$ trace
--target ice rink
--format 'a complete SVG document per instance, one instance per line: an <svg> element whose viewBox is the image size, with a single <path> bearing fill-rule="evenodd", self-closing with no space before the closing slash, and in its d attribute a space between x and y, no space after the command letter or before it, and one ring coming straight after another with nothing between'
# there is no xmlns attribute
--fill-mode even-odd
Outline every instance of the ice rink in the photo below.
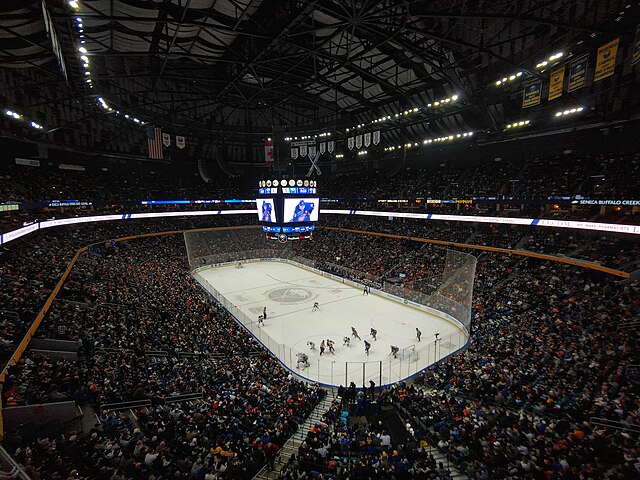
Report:
<svg viewBox="0 0 640 480"><path fill-rule="evenodd" d="M203 286L228 308L230 312L294 373L307 379L333 385L346 385L353 380L358 386L373 380L377 385L391 383L407 378L461 347L468 339L461 327L452 320L377 294L373 289L369 295L363 295L363 289L320 274L301 266L279 261L254 261L243 263L243 268L225 265L200 269L194 276ZM331 338L335 343L335 354L327 349L321 357L319 350L321 342ZM297 362L300 351L308 355L309 366ZM263 311L266 306L267 316L263 326L258 324L258 317ZM399 347L398 359L390 355L391 345ZM364 339L371 343L369 355L365 354ZM377 330L377 341L370 336L371 327ZM351 338L349 346L342 345L345 335ZM361 339L354 338L351 332L352 325ZM422 332L421 341L416 338L416 327ZM316 343L315 351L309 348L309 341ZM318 301L319 309L313 312L313 303Z"/></svg>

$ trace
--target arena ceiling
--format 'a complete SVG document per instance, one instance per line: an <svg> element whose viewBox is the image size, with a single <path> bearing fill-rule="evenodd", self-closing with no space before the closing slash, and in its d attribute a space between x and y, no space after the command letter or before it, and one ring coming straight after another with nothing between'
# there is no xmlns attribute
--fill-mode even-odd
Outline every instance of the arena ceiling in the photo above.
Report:
<svg viewBox="0 0 640 480"><path fill-rule="evenodd" d="M0 60L2 68L39 70L45 83L58 82L70 98L89 100L101 96L120 109L179 133L196 135L211 132L258 137L279 129L292 134L313 130L344 132L345 128L457 94L460 102L382 125L391 138L422 137L426 132L497 129L520 104L516 92L491 87L505 72L522 71L530 78L542 75L532 65L557 50L568 50L636 27L629 21L614 21L629 8L637 9L637 2L613 0L594 1L558 0L379 0L79 0L80 9L74 13L67 0L46 0L69 77L65 83L44 28L41 0L1 0L0 5ZM88 91L78 53L78 31L75 18L80 16L95 88Z"/></svg>

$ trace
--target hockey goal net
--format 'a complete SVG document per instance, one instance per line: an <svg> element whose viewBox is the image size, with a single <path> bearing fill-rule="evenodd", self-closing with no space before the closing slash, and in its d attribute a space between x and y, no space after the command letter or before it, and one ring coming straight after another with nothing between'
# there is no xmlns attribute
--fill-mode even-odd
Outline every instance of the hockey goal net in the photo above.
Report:
<svg viewBox="0 0 640 480"><path fill-rule="evenodd" d="M418 351L415 344L413 344L408 346L401 349L399 358L405 361L414 362L418 360Z"/></svg>

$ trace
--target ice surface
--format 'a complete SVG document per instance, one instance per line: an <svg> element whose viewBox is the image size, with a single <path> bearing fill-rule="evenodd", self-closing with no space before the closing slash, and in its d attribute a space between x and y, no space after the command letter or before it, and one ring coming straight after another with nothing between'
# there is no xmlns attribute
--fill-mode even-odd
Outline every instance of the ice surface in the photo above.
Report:
<svg viewBox="0 0 640 480"><path fill-rule="evenodd" d="M466 340L466 336L460 327L450 320L381 296L372 289L370 295L364 295L361 289L292 264L278 261L256 261L243 263L243 268L227 265L200 270L194 277L229 309L232 314L267 347L294 373L307 379L333 385L346 385L353 380L358 386L373 380L377 385L391 383L409 377L462 346ZM321 357L319 350L322 340L332 339L335 343L335 353L331 354L327 349ZM298 352L305 352L309 358L309 366L297 365ZM258 324L258 316L262 314L265 306L268 314L263 326ZM390 355L391 344L400 348L397 360ZM371 342L369 356L365 354L363 340ZM351 335L351 326L357 330L361 341ZM370 328L377 329L377 341L370 336ZM344 336L352 338L349 346L342 345ZM421 342L416 338L416 327L422 331ZM308 341L315 342L316 350L309 350ZM319 303L319 310L313 311L313 302ZM440 336L436 343L436 332Z"/></svg>

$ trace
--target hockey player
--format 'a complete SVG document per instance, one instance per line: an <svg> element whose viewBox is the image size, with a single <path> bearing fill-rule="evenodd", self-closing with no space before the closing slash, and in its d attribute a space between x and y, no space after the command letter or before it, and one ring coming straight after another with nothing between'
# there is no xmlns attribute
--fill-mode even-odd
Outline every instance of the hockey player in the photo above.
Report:
<svg viewBox="0 0 640 480"><path fill-rule="evenodd" d="M263 315L264 319L267 319L267 310L266 305L263 309Z"/></svg>
<svg viewBox="0 0 640 480"><path fill-rule="evenodd" d="M331 354L335 354L334 343L334 341L330 339L327 339L326 344L328 349Z"/></svg>
<svg viewBox="0 0 640 480"><path fill-rule="evenodd" d="M318 310L319 310L319 306L318 302L314 302L312 310L312 312L314 312Z"/></svg>
<svg viewBox="0 0 640 480"><path fill-rule="evenodd" d="M312 341L308 341L307 344L308 347L309 345L310 350L314 351L316 350L316 346L314 342Z"/></svg>
<svg viewBox="0 0 640 480"><path fill-rule="evenodd" d="M373 328L372 327L370 331L370 336L375 340L373 341L377 341L377 330Z"/></svg>
<svg viewBox="0 0 640 480"><path fill-rule="evenodd" d="M326 341L322 340L320 346L320 355L321 357L324 352L325 350L325 342Z"/></svg>
<svg viewBox="0 0 640 480"><path fill-rule="evenodd" d="M297 354L297 367L295 368L299 368L301 363L303 364L303 368L305 367L309 367L308 355L305 353L301 352Z"/></svg>
<svg viewBox="0 0 640 480"><path fill-rule="evenodd" d="M358 334L358 333L354 327L352 325L351 329L352 335L353 337L359 339L357 340L361 340L361 339Z"/></svg>
<svg viewBox="0 0 640 480"><path fill-rule="evenodd" d="M346 336L344 337L343 338L343 346L349 347L350 345L350 337Z"/></svg>
<svg viewBox="0 0 640 480"><path fill-rule="evenodd" d="M421 337L422 333L419 329L419 328L416 327L416 334L418 342L422 341L421 340Z"/></svg>
<svg viewBox="0 0 640 480"><path fill-rule="evenodd" d="M371 344L366 340L364 341L365 353L368 357L369 355L369 351L371 347Z"/></svg>
<svg viewBox="0 0 640 480"><path fill-rule="evenodd" d="M394 359L397 359L397 355L399 351L399 347L392 345L391 346L391 351L389 355L392 355Z"/></svg>
<svg viewBox="0 0 640 480"><path fill-rule="evenodd" d="M258 326L264 326L264 315L259 315L258 318Z"/></svg>

